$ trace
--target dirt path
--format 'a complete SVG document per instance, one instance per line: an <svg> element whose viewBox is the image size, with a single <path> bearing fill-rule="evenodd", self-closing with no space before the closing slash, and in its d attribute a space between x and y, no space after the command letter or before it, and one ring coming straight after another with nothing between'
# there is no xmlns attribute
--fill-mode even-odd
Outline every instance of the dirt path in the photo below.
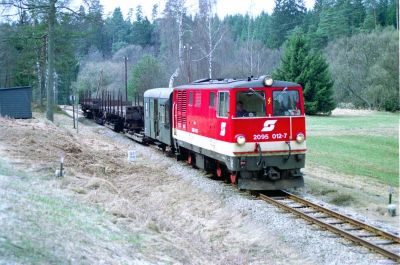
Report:
<svg viewBox="0 0 400 265"><path fill-rule="evenodd" d="M71 128L71 119L64 115L56 115L56 125L45 122L40 115L36 114L37 119L22 121L0 119L0 154L12 160L14 165L24 170L50 178L58 167L59 155L64 154L66 176L60 181L56 181L61 189L74 192L76 198L90 205L97 205L113 216L115 225L129 234L135 235L140 234L141 244L131 255L154 264L331 264L333 260L339 264L367 264L381 262L381 258L322 231L317 231L300 220L289 217L273 207L252 199L219 182L205 178L203 173L167 157L159 151L136 144L128 139L105 128L83 119L78 136ZM129 163L127 157L127 150L137 150L137 161ZM110 242L111 249L115 249L119 246ZM102 249L94 249L93 257ZM70 252L78 251L71 247Z"/></svg>

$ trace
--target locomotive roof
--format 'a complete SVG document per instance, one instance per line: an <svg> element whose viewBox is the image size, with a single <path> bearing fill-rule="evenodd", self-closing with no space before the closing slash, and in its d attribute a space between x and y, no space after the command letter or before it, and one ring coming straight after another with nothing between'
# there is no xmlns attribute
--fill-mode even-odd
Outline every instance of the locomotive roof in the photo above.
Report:
<svg viewBox="0 0 400 265"><path fill-rule="evenodd" d="M189 84L184 85L176 87L176 89L183 89L204 88L223 88L227 89L238 88L242 88L253 87L251 88L260 87L264 87L263 79L257 79L218 79L214 80L206 79L195 81ZM300 86L299 84L292 82L274 80L273 84L269 87L287 87Z"/></svg>
<svg viewBox="0 0 400 265"><path fill-rule="evenodd" d="M173 89L169 88L152 88L154 89L150 89L146 91L145 90L144 97L147 98L164 98L168 99L173 91Z"/></svg>

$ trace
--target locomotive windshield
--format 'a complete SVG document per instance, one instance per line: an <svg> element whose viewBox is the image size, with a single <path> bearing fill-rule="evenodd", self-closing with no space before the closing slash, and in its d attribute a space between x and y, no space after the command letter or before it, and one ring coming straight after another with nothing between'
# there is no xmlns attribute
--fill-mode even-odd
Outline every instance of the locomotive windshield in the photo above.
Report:
<svg viewBox="0 0 400 265"><path fill-rule="evenodd" d="M273 91L273 111L274 116L297 116L301 115L300 106L299 94L297 90L293 90L287 91L289 90L285 89L282 91Z"/></svg>
<svg viewBox="0 0 400 265"><path fill-rule="evenodd" d="M249 91L238 92L236 95L236 117L266 117L265 94L263 91L256 91L252 89Z"/></svg>

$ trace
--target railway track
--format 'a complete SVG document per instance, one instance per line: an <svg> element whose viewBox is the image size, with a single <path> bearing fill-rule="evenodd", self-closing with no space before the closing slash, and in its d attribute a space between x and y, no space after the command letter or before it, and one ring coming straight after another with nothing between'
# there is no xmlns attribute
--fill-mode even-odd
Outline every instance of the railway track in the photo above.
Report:
<svg viewBox="0 0 400 265"><path fill-rule="evenodd" d="M399 236L383 231L378 228L371 226L347 216L340 214L336 212L287 192L282 191L279 194L269 195L262 193L255 194L258 198L294 214L308 221L362 246L363 246L388 258L396 262L400 262L400 240Z"/></svg>

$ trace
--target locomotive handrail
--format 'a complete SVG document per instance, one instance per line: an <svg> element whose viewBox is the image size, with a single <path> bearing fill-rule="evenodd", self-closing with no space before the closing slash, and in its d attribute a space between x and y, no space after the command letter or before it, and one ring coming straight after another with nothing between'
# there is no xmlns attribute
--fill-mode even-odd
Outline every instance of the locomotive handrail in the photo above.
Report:
<svg viewBox="0 0 400 265"><path fill-rule="evenodd" d="M172 106L172 115L173 113L172 126L173 134L176 135L176 131L175 120L177 116L176 113L176 103L174 102Z"/></svg>

